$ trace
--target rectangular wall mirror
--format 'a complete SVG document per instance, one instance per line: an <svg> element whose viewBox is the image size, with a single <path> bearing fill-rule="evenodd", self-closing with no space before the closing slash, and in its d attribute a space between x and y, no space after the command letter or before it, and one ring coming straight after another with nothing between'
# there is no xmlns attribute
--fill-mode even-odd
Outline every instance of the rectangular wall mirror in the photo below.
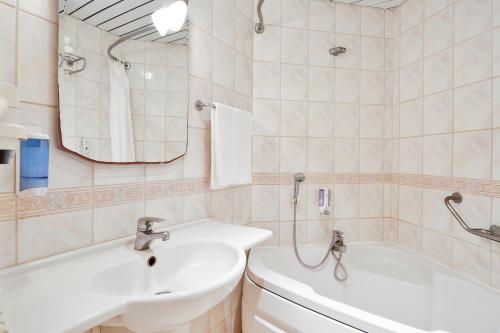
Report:
<svg viewBox="0 0 500 333"><path fill-rule="evenodd" d="M184 155L187 147L188 72L189 23L186 18L187 4L182 0L121 0L84 1L78 0L59 0L59 42L58 61L60 138L63 149L93 161L107 163L159 163L171 161Z"/></svg>

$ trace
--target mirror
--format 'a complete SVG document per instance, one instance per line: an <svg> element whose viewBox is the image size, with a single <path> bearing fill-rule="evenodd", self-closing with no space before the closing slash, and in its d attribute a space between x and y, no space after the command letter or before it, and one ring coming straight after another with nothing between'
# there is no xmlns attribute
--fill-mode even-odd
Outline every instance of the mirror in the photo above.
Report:
<svg viewBox="0 0 500 333"><path fill-rule="evenodd" d="M122 1L108 0L93 1L59 0L59 44L58 61L60 138L63 149L93 161L107 163L159 163L171 161L185 154L187 146L188 75L188 35L189 23L185 18L187 7L183 0L126 0Z"/></svg>

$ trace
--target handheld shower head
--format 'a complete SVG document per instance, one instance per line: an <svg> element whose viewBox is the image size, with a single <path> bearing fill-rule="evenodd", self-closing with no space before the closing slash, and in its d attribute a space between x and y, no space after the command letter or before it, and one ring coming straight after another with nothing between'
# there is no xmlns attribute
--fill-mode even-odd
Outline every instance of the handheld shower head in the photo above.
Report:
<svg viewBox="0 0 500 333"><path fill-rule="evenodd" d="M298 173L294 175L294 184L295 182L294 191L294 198L295 204L297 201L300 187L300 183L304 182L306 177L305 176L303 173Z"/></svg>
<svg viewBox="0 0 500 333"><path fill-rule="evenodd" d="M300 183L305 181L305 175L302 173L298 173L294 175L294 179L295 183Z"/></svg>

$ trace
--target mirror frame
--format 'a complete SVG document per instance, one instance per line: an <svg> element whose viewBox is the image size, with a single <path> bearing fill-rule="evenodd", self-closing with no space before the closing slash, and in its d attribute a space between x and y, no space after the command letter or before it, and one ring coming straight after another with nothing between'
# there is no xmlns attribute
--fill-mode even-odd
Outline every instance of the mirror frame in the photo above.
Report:
<svg viewBox="0 0 500 333"><path fill-rule="evenodd" d="M76 151L70 149L64 146L63 140L61 118L61 107L60 103L61 95L60 97L61 92L59 78L57 84L58 90L57 99L58 97L57 106L57 133L58 137L56 141L60 150L80 158L86 161L106 165L158 165L171 163L182 158L187 154L189 142L189 124L190 102L190 91L189 87L190 67L190 54L189 50L190 44L189 42L187 55L188 59L188 90L187 95L188 97L186 113L186 130L185 149L184 153L172 159L163 161L153 161L117 162L97 160L87 157ZM186 17L186 21L189 22L189 9ZM55 59L57 69L58 67L58 58ZM67 15L63 13L58 13L58 15ZM59 39L59 30L58 28L58 41ZM60 50L58 44L58 55ZM186 3L189 7L189 2Z"/></svg>

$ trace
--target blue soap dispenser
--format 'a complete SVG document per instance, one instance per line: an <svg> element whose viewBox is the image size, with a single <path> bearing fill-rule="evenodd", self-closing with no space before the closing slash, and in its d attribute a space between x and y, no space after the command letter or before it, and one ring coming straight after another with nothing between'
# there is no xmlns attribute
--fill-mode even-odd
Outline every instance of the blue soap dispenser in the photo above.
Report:
<svg viewBox="0 0 500 333"><path fill-rule="evenodd" d="M49 136L45 134L35 133L28 134L28 139L21 142L20 149L20 191L23 195L38 196L43 196L47 193L48 189L49 161L49 149L50 147Z"/></svg>

